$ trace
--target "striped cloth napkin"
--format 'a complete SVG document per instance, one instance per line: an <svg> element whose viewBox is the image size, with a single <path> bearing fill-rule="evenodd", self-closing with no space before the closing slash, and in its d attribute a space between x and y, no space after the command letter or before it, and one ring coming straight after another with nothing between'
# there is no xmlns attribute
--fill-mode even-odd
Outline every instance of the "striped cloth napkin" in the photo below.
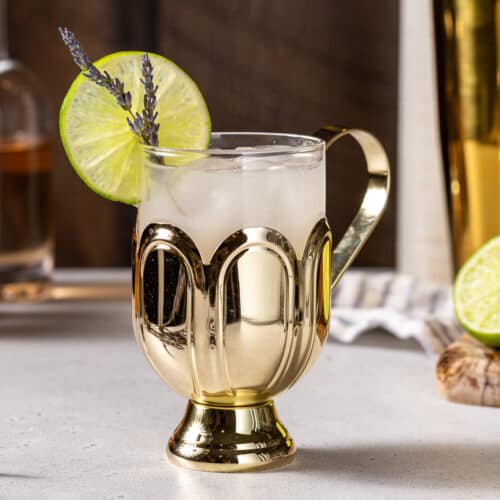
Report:
<svg viewBox="0 0 500 500"><path fill-rule="evenodd" d="M347 343L351 342L364 332L375 329L383 329L402 339L414 338L428 354L438 353L459 336L462 332L455 318L452 305L450 286L421 282L409 276L387 271L374 271L352 270L344 275L334 291L332 299L332 314L330 332L334 339Z"/></svg>

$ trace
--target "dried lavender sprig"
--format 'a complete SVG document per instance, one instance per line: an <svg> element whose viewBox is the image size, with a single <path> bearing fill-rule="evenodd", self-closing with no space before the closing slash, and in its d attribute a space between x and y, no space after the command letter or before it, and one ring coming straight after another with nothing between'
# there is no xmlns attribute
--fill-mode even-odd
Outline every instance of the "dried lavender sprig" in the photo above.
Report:
<svg viewBox="0 0 500 500"><path fill-rule="evenodd" d="M132 100L130 92L125 92L123 83L117 78L112 78L107 71L101 72L93 65L87 55L84 53L80 43L69 29L65 27L59 27L59 31L62 39L68 48L75 62L84 73L83 74L98 85L104 87L109 93L115 97L118 104L123 109L133 115L131 108Z"/></svg>
<svg viewBox="0 0 500 500"><path fill-rule="evenodd" d="M141 80L145 90L144 99L143 97L144 106L142 114L144 125L144 134L146 134L149 140L149 144L156 146L158 145L158 136L159 124L155 123L158 115L155 111L156 103L156 94L159 87L154 85L153 78L153 67L149 57L146 53L141 56L141 66L143 77Z"/></svg>
<svg viewBox="0 0 500 500"><path fill-rule="evenodd" d="M153 68L149 57L146 53L141 56L141 69L143 77L141 80L145 90L144 99L143 97L144 106L142 114L136 114L132 120L127 117L127 121L131 129L137 134L141 134L144 142L149 145L158 146L158 136L159 124L154 123L158 115L155 111L156 103L156 93L159 88L153 84Z"/></svg>
<svg viewBox="0 0 500 500"><path fill-rule="evenodd" d="M157 133L160 126L154 123L157 116L154 112L156 101L155 95L157 90L153 85L152 74L152 66L146 53L141 59L144 80L141 81L145 87L146 93L144 97L144 109L141 115L132 111L132 100L131 93L125 91L123 83L117 78L112 78L107 71L101 72L93 65L87 55L84 53L80 43L69 29L65 27L59 27L59 31L62 39L68 48L75 62L82 71L84 76L95 82L96 84L105 88L110 94L114 96L118 105L131 115L125 118L132 132L142 139L145 144L158 146L158 138ZM147 87L145 81L149 82Z"/></svg>

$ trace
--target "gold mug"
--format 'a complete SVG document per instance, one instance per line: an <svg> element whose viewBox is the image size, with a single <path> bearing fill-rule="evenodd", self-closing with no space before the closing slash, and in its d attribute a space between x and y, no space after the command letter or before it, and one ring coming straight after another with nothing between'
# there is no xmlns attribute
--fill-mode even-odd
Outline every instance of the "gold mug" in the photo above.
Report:
<svg viewBox="0 0 500 500"><path fill-rule="evenodd" d="M327 126L311 137L287 134L213 133L210 150L198 151L145 147L142 174L143 189L133 241L133 319L136 338L153 369L173 388L190 399L184 416L167 445L167 455L174 463L197 470L229 472L270 468L293 460L295 445L278 417L272 398L293 385L316 360L327 338L330 314L330 291L358 253L380 219L388 198L390 178L388 160L377 138L362 130ZM359 211L332 253L332 234L325 216L325 150L341 137L351 135L364 151L368 172L368 186Z"/></svg>

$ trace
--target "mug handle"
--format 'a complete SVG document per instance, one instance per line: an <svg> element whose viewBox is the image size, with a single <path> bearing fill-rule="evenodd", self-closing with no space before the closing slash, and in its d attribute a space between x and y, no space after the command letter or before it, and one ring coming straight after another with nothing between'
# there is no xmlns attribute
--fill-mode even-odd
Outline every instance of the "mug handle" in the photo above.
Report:
<svg viewBox="0 0 500 500"><path fill-rule="evenodd" d="M390 188L390 172L388 159L384 149L379 141L372 134L360 129L352 129L336 126L324 126L313 135L325 141L326 151L338 140L348 135L355 139L362 150L366 161L368 176L368 183L362 203L357 213L339 242L333 250L333 263L331 289L335 287L341 277L365 244L382 216L388 199Z"/></svg>

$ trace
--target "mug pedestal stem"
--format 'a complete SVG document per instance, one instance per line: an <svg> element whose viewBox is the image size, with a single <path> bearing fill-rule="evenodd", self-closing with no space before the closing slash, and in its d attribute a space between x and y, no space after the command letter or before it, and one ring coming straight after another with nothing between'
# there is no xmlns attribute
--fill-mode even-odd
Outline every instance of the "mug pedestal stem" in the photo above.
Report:
<svg viewBox="0 0 500 500"><path fill-rule="evenodd" d="M189 401L184 417L169 441L167 448L167 456L172 462L185 467L202 471L225 472L238 472L272 468L289 463L294 459L295 446L288 432L279 420L272 401L253 406L239 407L230 407L210 406L192 401Z"/></svg>

